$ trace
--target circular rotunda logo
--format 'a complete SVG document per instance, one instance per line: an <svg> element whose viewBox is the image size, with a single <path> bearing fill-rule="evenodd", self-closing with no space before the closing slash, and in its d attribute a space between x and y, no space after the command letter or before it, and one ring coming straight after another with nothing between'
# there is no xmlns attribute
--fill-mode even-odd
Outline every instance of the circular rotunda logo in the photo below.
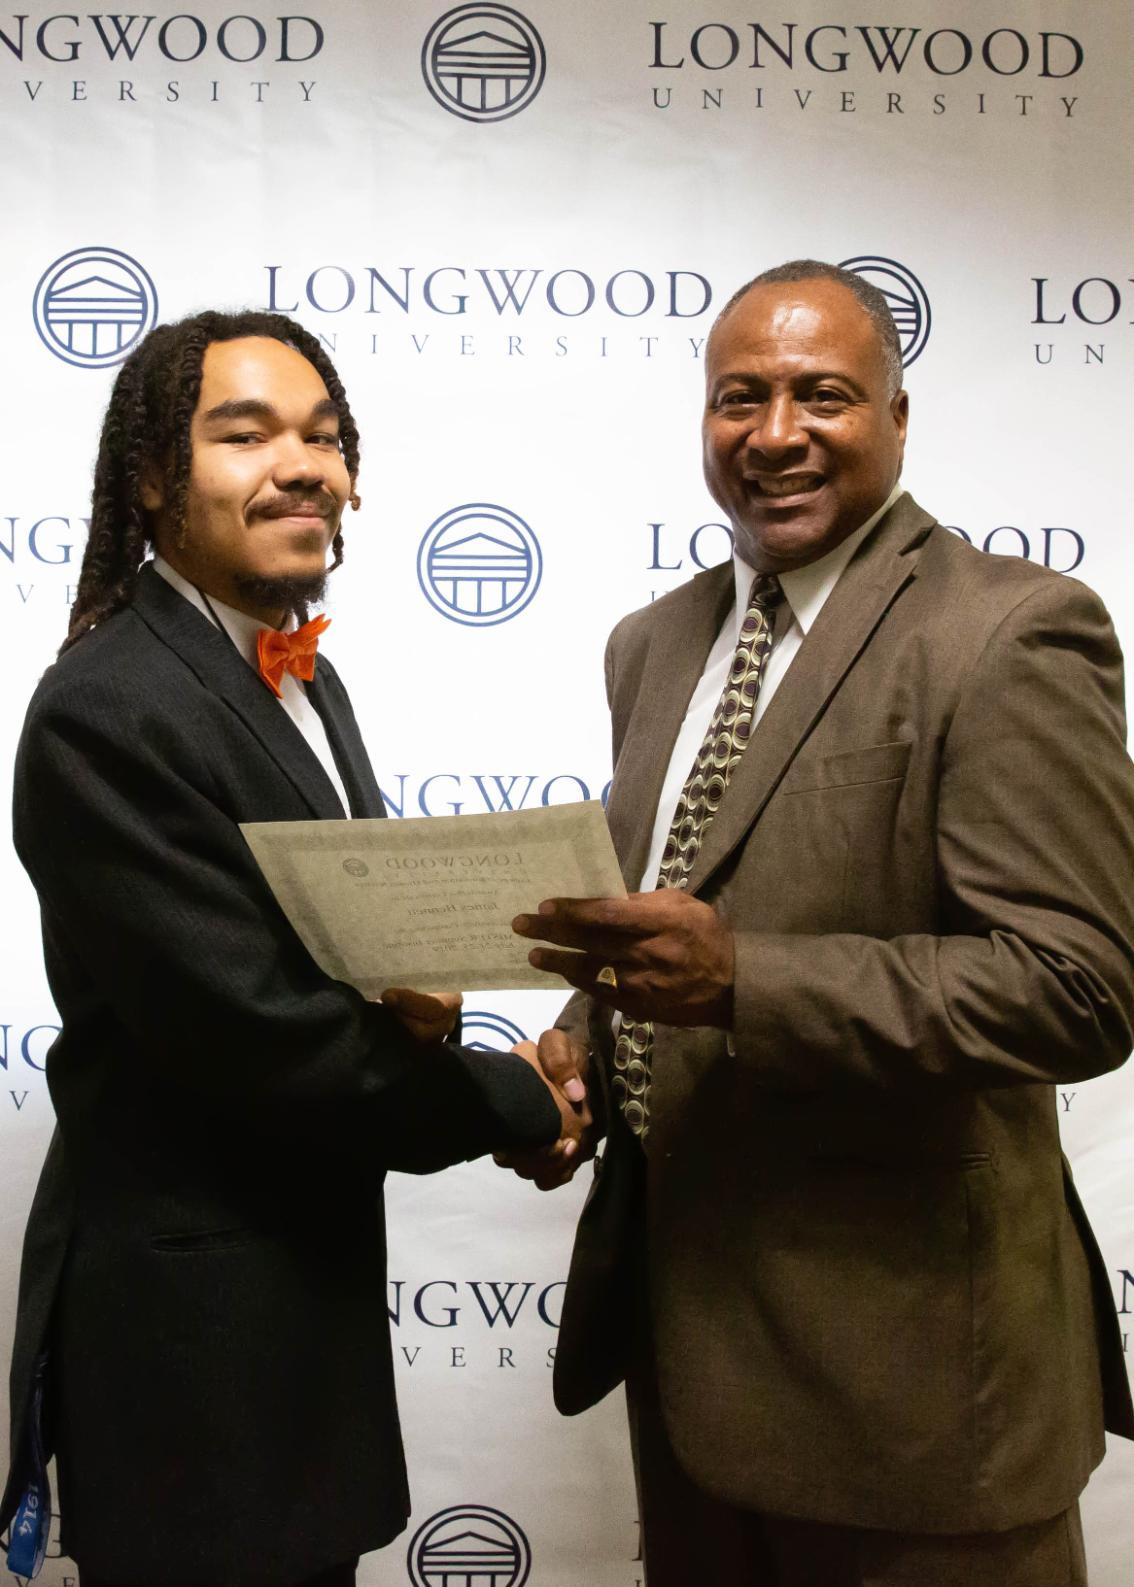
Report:
<svg viewBox="0 0 1134 1587"><path fill-rule="evenodd" d="M542 576L542 555L533 531L519 516L505 508L489 503L472 503L456 507L435 520L422 541L418 555L418 577L424 594L437 611L451 620L472 626L489 626L509 620L525 608L534 597Z"/></svg>
<svg viewBox="0 0 1134 1587"><path fill-rule="evenodd" d="M135 343L156 324L158 303L155 285L143 266L121 251L107 247L90 247L73 250L50 265L38 282L33 303L33 317L38 333L49 350L65 362L82 367L101 368L121 363Z"/></svg>
<svg viewBox="0 0 1134 1587"><path fill-rule="evenodd" d="M928 297L920 281L908 268L891 259L879 256L860 256L843 261L841 267L861 276L881 291L886 298L898 330L904 367L908 368L924 350L931 329L931 312Z"/></svg>
<svg viewBox="0 0 1134 1587"><path fill-rule="evenodd" d="M462 4L444 14L431 28L422 49L422 72L429 91L444 109L465 119L480 122L500 121L520 112L536 97L544 81L547 57L539 34L527 18L510 6L492 3Z"/></svg>
<svg viewBox="0 0 1134 1587"><path fill-rule="evenodd" d="M490 1587L524 1587L531 1569L531 1549L525 1534L508 1516L488 1506L460 1504L438 1512L419 1528L410 1545L407 1563L413 1587Z"/></svg>
<svg viewBox="0 0 1134 1587"><path fill-rule="evenodd" d="M513 1022L499 1015L481 1010L462 1012L461 1027L461 1042L463 1046L482 1051L507 1052L516 1044L528 1040L524 1031Z"/></svg>

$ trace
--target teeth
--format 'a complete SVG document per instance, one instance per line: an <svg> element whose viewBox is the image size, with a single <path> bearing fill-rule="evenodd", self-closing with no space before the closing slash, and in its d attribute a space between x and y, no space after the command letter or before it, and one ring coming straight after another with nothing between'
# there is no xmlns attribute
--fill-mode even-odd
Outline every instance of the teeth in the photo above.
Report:
<svg viewBox="0 0 1134 1587"><path fill-rule="evenodd" d="M783 497L795 495L815 488L819 482L818 476L792 476L779 478L761 479L756 482L762 494L770 496Z"/></svg>

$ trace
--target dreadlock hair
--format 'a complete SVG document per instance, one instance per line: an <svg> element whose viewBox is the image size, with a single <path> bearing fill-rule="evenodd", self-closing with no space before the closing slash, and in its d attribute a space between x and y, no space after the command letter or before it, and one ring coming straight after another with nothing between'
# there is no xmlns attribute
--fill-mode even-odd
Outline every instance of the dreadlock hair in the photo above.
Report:
<svg viewBox="0 0 1134 1587"><path fill-rule="evenodd" d="M720 311L711 330L716 329L752 288L770 284L803 282L820 279L833 281L845 287L855 298L871 319L877 333L887 379L888 394L892 399L902 386L903 364L899 334L886 297L878 288L854 272L832 264L812 259L800 259L765 270L737 290Z"/></svg>
<svg viewBox="0 0 1134 1587"><path fill-rule="evenodd" d="M101 431L95 471L89 535L62 654L99 623L129 604L153 534L149 515L141 502L146 470L160 472L175 534L185 534L191 455L190 424L199 398L204 354L209 344L247 337L270 337L293 347L316 368L338 413L340 448L353 486L359 466L359 436L341 380L318 338L282 314L246 310L235 312L208 311L155 327L126 359L114 384ZM340 529L333 538L331 571L343 561L343 537Z"/></svg>

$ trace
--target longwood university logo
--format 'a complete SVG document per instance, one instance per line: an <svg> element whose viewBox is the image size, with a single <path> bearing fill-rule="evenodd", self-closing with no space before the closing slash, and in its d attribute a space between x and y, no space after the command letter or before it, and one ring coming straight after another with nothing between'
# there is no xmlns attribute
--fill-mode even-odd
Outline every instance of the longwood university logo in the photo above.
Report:
<svg viewBox="0 0 1134 1587"><path fill-rule="evenodd" d="M488 1506L458 1505L438 1512L417 1531L410 1545L407 1561L410 1579L415 1587L524 1587L531 1569L531 1549L525 1534L508 1516Z"/></svg>
<svg viewBox="0 0 1134 1587"><path fill-rule="evenodd" d="M499 1015L483 1010L462 1011L461 1030L461 1044L474 1050L500 1052L507 1052L516 1044L528 1039L524 1032L513 1022Z"/></svg>
<svg viewBox="0 0 1134 1587"><path fill-rule="evenodd" d="M158 295L149 274L139 262L115 249L104 247L80 248L56 260L41 276L33 301L33 319L42 341L55 356L76 366L102 368L121 362L135 343L157 323Z"/></svg>
<svg viewBox="0 0 1134 1587"><path fill-rule="evenodd" d="M422 71L428 90L444 109L464 119L481 122L499 121L515 115L533 101L543 84L547 59L541 37L527 18L510 6L489 2L460 5L442 16L428 33L422 52Z"/></svg>
<svg viewBox="0 0 1134 1587"><path fill-rule="evenodd" d="M931 312L928 297L920 281L908 268L891 259L878 256L859 256L842 262L841 267L859 275L884 294L898 330L904 367L909 368L925 348L931 328Z"/></svg>
<svg viewBox="0 0 1134 1587"><path fill-rule="evenodd" d="M490 503L470 503L450 510L432 523L418 550L418 575L421 588L435 609L450 620L473 626L490 626L513 618L529 604L538 589L542 573L542 553L533 531L519 516L505 508Z"/></svg>

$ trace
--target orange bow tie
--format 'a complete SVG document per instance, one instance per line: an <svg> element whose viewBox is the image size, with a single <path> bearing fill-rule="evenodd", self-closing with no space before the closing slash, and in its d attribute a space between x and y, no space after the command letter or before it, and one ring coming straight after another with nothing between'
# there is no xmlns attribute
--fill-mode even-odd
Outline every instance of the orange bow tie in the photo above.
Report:
<svg viewBox="0 0 1134 1587"><path fill-rule="evenodd" d="M277 696L282 698L281 683L285 671L304 681L313 679L319 637L330 624L331 618L320 615L289 633L267 628L260 630L257 637L258 670L262 679Z"/></svg>

